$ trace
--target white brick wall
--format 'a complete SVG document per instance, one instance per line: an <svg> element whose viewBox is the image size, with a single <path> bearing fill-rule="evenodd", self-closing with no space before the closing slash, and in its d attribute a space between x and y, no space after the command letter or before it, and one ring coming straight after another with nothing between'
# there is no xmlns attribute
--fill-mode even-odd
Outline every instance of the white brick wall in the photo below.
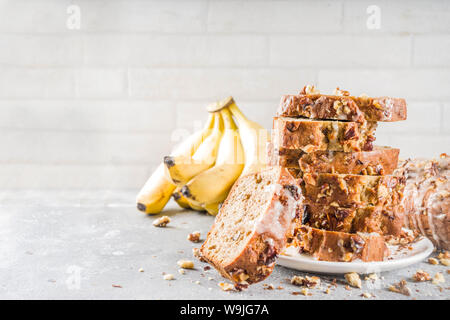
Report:
<svg viewBox="0 0 450 320"><path fill-rule="evenodd" d="M316 83L324 93L338 86L357 94L400 96L408 99L409 119L401 123L381 123L377 132L377 143L401 148L403 157L431 157L450 150L450 2L446 0L374 1L342 0L338 1L290 0L247 1L189 0L171 1L151 0L0 0L0 128L2 147L0 154L0 188L138 188L174 143L172 139L199 127L206 118L205 104L232 94L248 116L269 128L281 94L297 92L305 83ZM367 7L376 4L381 10L381 29L370 30L366 27ZM69 5L78 5L81 10L81 30L69 30L66 26Z"/></svg>

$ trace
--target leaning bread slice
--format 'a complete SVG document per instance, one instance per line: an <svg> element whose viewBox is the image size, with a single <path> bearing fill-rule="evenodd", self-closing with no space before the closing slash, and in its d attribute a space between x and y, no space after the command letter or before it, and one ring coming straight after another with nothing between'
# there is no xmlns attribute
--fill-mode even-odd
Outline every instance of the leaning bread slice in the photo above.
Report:
<svg viewBox="0 0 450 320"><path fill-rule="evenodd" d="M299 169L303 172L354 174L369 175L391 175L397 167L398 163L399 149L379 146L375 146L372 151L351 152L331 151L318 151L310 153L306 153L299 150L276 147L273 143L269 143L268 147L269 157L269 165L277 165L289 168L294 168Z"/></svg>
<svg viewBox="0 0 450 320"><path fill-rule="evenodd" d="M324 119L354 121L358 122L369 121L380 121L391 122L395 121L406 120L407 116L406 100L400 98L382 97L377 97L373 98L365 96L358 97L350 96L329 95L315 94L301 94L295 95L283 95L277 112L277 116L290 117L304 117L312 119Z"/></svg>
<svg viewBox="0 0 450 320"><path fill-rule="evenodd" d="M302 201L301 191L293 177L289 174L285 168L273 167L254 174L249 174L238 179L221 208L218 215L201 248L201 256L213 266L225 277L242 286L263 280L272 273L277 255L285 245L287 232L292 229L292 221L299 212Z"/></svg>
<svg viewBox="0 0 450 320"><path fill-rule="evenodd" d="M280 147L288 149L299 149L307 153L318 151L343 151L347 152L354 151L369 151L373 149L374 134L377 126L377 122L366 122L362 123L354 122L332 121L316 121L308 119L288 118L279 118L275 117L273 121L273 130L274 144Z"/></svg>
<svg viewBox="0 0 450 320"><path fill-rule="evenodd" d="M329 261L350 262L359 259L366 262L373 261L382 261L389 255L389 251L387 247L383 236L376 233L360 233L354 234L342 232L329 231L303 226L298 228L295 241L290 244L296 246L301 253L305 253L311 255L317 259L323 261Z"/></svg>
<svg viewBox="0 0 450 320"><path fill-rule="evenodd" d="M405 185L405 178L393 175L379 176L344 174L316 173L303 173L305 202L309 203L340 207L365 207L370 205L375 206L391 206L400 205L403 196L403 192Z"/></svg>

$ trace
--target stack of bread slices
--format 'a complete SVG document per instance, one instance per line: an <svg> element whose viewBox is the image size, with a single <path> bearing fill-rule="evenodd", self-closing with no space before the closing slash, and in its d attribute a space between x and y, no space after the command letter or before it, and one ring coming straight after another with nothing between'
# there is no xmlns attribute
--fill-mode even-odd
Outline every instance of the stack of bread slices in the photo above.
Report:
<svg viewBox="0 0 450 320"><path fill-rule="evenodd" d="M393 174L398 164L399 149L374 145L377 122L382 121L390 122L406 120L406 103L404 99L386 97L372 98L365 95L357 97L350 96L347 91L336 89L333 96L320 94L313 86L307 86L297 95L283 95L277 114L273 121L272 141L269 147L269 165L285 167L297 179L304 197L302 214L297 217L294 229L288 239L288 245L313 256L320 260L331 261L351 261L358 259L365 261L382 261L390 254L385 243L385 235L398 236L402 231L404 219L404 211L401 202L406 178Z"/></svg>

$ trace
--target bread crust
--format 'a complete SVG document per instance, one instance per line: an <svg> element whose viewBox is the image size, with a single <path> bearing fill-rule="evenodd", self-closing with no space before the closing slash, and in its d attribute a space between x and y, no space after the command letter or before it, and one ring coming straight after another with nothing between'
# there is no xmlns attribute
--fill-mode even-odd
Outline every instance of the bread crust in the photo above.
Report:
<svg viewBox="0 0 450 320"><path fill-rule="evenodd" d="M210 231L200 250L203 258L212 265L225 277L240 285L246 285L261 281L271 274L274 268L277 255L285 247L287 234L292 228L295 217L301 215L302 204L302 200L301 190L294 178L285 168L279 167L265 169L264 171L272 170L274 175L276 175L276 183L268 187L274 186L274 191L267 206L262 206L261 211L266 207L265 212L261 213L260 218L255 224L254 228L251 230L252 234L243 248L241 252L236 252L231 261L225 264L220 261L210 254L209 246L212 237L216 228L220 228L221 218L227 210L233 210L233 203L229 200L234 198L234 194L241 194L241 185L245 183L246 179L253 178L257 179L260 173L252 174L242 177L236 182L227 198L222 206ZM235 225L237 228L246 226Z"/></svg>
<svg viewBox="0 0 450 320"><path fill-rule="evenodd" d="M399 149L387 147L383 147L375 146L372 151L351 152L329 151L318 151L310 153L305 153L300 150L280 148L275 148L272 142L268 145L269 158L269 165L278 165L286 167L299 169L303 172L332 173L348 174L371 175L391 175L398 166Z"/></svg>
<svg viewBox="0 0 450 320"><path fill-rule="evenodd" d="M352 233L362 232L367 233L375 232L384 235L389 235L398 236L402 233L402 229L404 221L404 211L402 206L370 206L358 208L347 208L314 204L306 204L304 210L301 222L305 225L324 230Z"/></svg>
<svg viewBox="0 0 450 320"><path fill-rule="evenodd" d="M408 160L402 163L397 171L398 174L403 174L407 180L402 203L405 208L405 226L429 238L437 248L441 249L450 250L450 157L443 153L439 159L431 160L424 160L418 159Z"/></svg>
<svg viewBox="0 0 450 320"><path fill-rule="evenodd" d="M296 237L296 241L291 244L299 248L300 252L309 254L322 261L329 261L350 262L359 259L366 262L373 261L382 261L389 255L389 251L385 243L383 236L375 233L361 233L353 234L349 233L324 230L303 226L297 229Z"/></svg>
<svg viewBox="0 0 450 320"><path fill-rule="evenodd" d="M377 122L366 122L362 123L354 122L330 121L316 121L307 119L285 118L279 118L275 117L273 121L274 145L287 149L296 149L308 153L319 151L342 151L346 152L355 151L371 151L373 148L374 134L377 126Z"/></svg>
<svg viewBox="0 0 450 320"><path fill-rule="evenodd" d="M355 175L351 174L309 173L304 173L303 178L304 184L303 189L306 203L320 204L328 206L347 207L345 208L354 207L381 206L394 206L399 205L402 199L405 182L405 178L401 176L390 175L382 176Z"/></svg>
<svg viewBox="0 0 450 320"><path fill-rule="evenodd" d="M277 112L277 116L288 117L304 117L312 119L324 119L353 121L357 122L372 121L378 122L379 121L389 122L406 120L407 116L406 100L400 98L384 97L378 97L374 98L368 97L341 96L314 94L299 94L297 95L283 95Z"/></svg>

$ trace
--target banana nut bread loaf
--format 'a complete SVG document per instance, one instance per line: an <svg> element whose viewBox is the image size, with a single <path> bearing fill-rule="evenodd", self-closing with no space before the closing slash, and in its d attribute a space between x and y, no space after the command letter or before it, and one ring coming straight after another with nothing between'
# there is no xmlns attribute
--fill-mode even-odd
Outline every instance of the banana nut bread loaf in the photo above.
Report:
<svg viewBox="0 0 450 320"><path fill-rule="evenodd" d="M300 226L296 231L295 239L289 245L298 248L301 253L309 254L319 260L326 261L350 262L359 259L366 262L373 261L382 261L389 255L389 251L384 240L384 237L376 233L349 233L323 230L304 226Z"/></svg>
<svg viewBox="0 0 450 320"><path fill-rule="evenodd" d="M388 175L384 176L355 175L349 174L311 173L304 173L303 176L304 185L302 187L304 188L303 192L306 203L320 204L323 205L341 207L364 207L372 205L375 206L392 206L399 205L402 199L405 180L403 176Z"/></svg>
<svg viewBox="0 0 450 320"><path fill-rule="evenodd" d="M212 265L225 277L230 279L239 286L243 286L263 280L272 273L277 255L285 246L287 234L293 227L293 220L296 215L301 215L302 205L301 189L297 185L295 180L283 167L273 167L254 174L249 174L238 179L221 208L207 237L201 248L201 256Z"/></svg>
<svg viewBox="0 0 450 320"><path fill-rule="evenodd" d="M274 139L273 143L277 146L288 149L299 149L304 152L309 153L317 151L371 151L373 148L374 134L377 126L377 122L366 122L362 123L354 122L332 121L317 121L308 119L290 118L281 118L275 117L273 121L273 135Z"/></svg>
<svg viewBox="0 0 450 320"><path fill-rule="evenodd" d="M376 122L381 121L395 121L406 120L407 114L406 101L400 98L382 97L372 98L364 95L359 97L349 96L348 91L337 90L335 95L323 95L315 90L306 90L306 86L299 95L283 95L277 112L277 116L284 117L303 117L313 119L324 119L352 121L359 122L368 121L372 121Z"/></svg>
<svg viewBox="0 0 450 320"><path fill-rule="evenodd" d="M318 151L310 153L306 153L299 150L275 147L271 142L268 147L269 157L269 165L277 165L289 168L295 168L299 169L303 172L354 174L369 175L391 175L398 166L399 149L394 148L374 146L372 151L351 152L331 151Z"/></svg>
<svg viewBox="0 0 450 320"><path fill-rule="evenodd" d="M406 185L402 204L405 208L405 227L412 229L427 237L434 243L436 247L441 249L450 250L450 157L446 154L442 154L439 159L431 160L422 160L418 159L405 161L399 166L398 173L404 175L406 179Z"/></svg>
<svg viewBox="0 0 450 320"><path fill-rule="evenodd" d="M324 230L352 233L362 232L367 233L375 232L384 235L398 236L402 233L402 229L404 222L404 211L402 206L370 206L358 208L357 207L347 208L315 204L305 204L301 224Z"/></svg>

